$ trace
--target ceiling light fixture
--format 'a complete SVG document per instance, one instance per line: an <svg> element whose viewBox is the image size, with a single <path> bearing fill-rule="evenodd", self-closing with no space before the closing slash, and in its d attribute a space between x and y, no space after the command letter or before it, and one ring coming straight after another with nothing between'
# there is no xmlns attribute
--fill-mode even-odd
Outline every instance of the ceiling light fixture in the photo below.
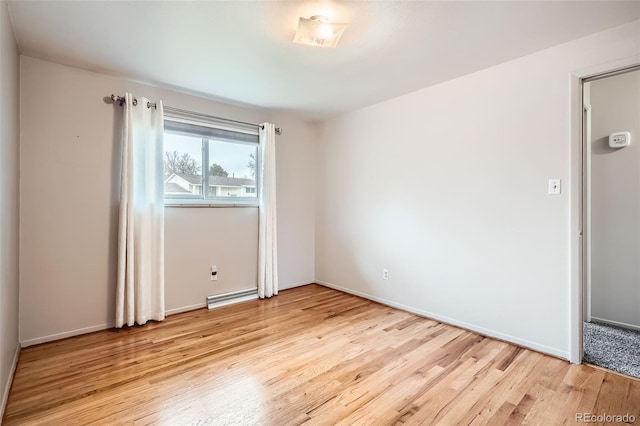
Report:
<svg viewBox="0 0 640 426"><path fill-rule="evenodd" d="M326 17L315 15L308 19L300 17L299 22L298 29L293 40L294 43L298 43L310 45L335 48L347 25L346 23L330 23Z"/></svg>

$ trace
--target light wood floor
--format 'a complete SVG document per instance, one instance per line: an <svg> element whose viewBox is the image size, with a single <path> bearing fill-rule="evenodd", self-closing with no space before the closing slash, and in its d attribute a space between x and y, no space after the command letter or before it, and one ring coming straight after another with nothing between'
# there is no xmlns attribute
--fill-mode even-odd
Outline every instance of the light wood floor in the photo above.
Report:
<svg viewBox="0 0 640 426"><path fill-rule="evenodd" d="M204 309L169 317L166 321L126 330L108 330L23 349L4 416L4 424L54 424L71 425L152 424L156 425L217 424L345 424L516 424L523 423L549 425L575 422L575 413L614 414L630 413L640 419L640 382L585 365L572 365L567 362L316 285L287 290L271 300L247 302L210 311Z"/></svg>

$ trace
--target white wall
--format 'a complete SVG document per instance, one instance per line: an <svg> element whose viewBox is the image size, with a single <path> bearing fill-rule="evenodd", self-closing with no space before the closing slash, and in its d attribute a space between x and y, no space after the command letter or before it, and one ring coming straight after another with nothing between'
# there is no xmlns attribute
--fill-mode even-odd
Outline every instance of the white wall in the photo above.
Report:
<svg viewBox="0 0 640 426"><path fill-rule="evenodd" d="M5 0L0 2L0 157L0 332L0 423L4 409L19 348L18 328L19 286L18 252L19 242L18 232L19 224L19 200L18 196L19 174L19 59Z"/></svg>
<svg viewBox="0 0 640 426"><path fill-rule="evenodd" d="M640 54L640 21L584 38L325 121L319 130L316 224L316 277L317 281L566 358L570 350L570 261L571 143L571 73ZM562 178L563 194L558 196L547 195L547 179ZM389 268L390 280L382 280L382 268Z"/></svg>
<svg viewBox="0 0 640 426"><path fill-rule="evenodd" d="M591 263L591 318L640 328L640 231L640 70L629 73L594 81L590 85L591 123ZM631 131L632 142L630 146L619 149L608 148L608 135L617 131Z"/></svg>
<svg viewBox="0 0 640 426"><path fill-rule="evenodd" d="M288 115L263 110L240 107L22 56L21 61L21 186L21 341L30 344L110 326L113 322L116 263L116 245L120 147L118 139L122 109L118 106L105 103L102 98L127 91L152 99L162 99L166 105L232 119L257 123L271 121L285 130L277 139L279 269L282 288L312 282L314 278L314 165L315 127ZM256 286L257 262L257 208L166 208L166 305L170 312L204 305L206 296ZM218 282L209 282L209 267L214 262L219 268Z"/></svg>

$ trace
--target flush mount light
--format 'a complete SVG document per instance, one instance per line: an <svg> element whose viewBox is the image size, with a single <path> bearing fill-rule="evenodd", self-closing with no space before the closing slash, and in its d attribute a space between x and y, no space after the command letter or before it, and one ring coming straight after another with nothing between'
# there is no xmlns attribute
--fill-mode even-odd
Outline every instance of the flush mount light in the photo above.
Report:
<svg viewBox="0 0 640 426"><path fill-rule="evenodd" d="M299 25L293 41L296 43L318 46L335 48L346 27L347 23L330 23L326 17L315 15L308 19L304 18L299 18Z"/></svg>

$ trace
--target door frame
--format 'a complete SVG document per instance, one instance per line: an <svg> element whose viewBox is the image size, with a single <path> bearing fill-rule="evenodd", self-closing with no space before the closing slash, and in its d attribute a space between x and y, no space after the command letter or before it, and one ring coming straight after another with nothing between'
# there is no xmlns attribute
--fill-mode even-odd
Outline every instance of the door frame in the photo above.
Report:
<svg viewBox="0 0 640 426"><path fill-rule="evenodd" d="M586 223L588 210L587 202L588 176L586 149L585 119L590 112L586 115L583 94L584 82L630 71L640 66L640 55L635 55L624 59L572 72L570 76L571 120L570 132L571 136L571 178L570 207L570 322L569 361L578 364L582 363L583 351L583 328L586 266L585 253L589 254L588 240Z"/></svg>

